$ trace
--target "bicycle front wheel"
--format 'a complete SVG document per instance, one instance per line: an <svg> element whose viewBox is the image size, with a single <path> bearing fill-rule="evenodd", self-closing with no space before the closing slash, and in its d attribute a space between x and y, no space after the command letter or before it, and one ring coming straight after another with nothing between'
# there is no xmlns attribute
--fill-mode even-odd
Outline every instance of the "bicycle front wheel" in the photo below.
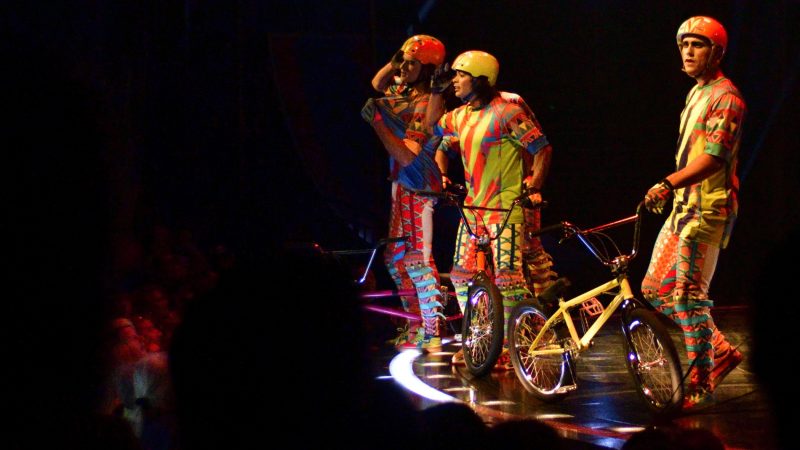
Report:
<svg viewBox="0 0 800 450"><path fill-rule="evenodd" d="M623 323L626 346L626 364L639 394L651 411L657 415L669 415L679 411L682 406L683 390L681 366L677 351L667 330L654 312L636 307L628 314L623 314Z"/></svg>
<svg viewBox="0 0 800 450"><path fill-rule="evenodd" d="M530 300L525 300L517 305L512 311L509 321L509 352L518 379L526 390L542 400L547 401L558 401L575 388L572 378L571 359L568 352L535 356L530 353L532 344L539 334L543 333L542 337L534 350L553 349L562 349L559 338L554 328L543 329L547 318L541 311L536 303Z"/></svg>
<svg viewBox="0 0 800 450"><path fill-rule="evenodd" d="M504 335L504 318L502 296L499 290L485 273L481 272L473 278L468 293L468 299L465 310L462 329L462 346L465 364L470 373L476 376L483 376L490 372L500 356Z"/></svg>

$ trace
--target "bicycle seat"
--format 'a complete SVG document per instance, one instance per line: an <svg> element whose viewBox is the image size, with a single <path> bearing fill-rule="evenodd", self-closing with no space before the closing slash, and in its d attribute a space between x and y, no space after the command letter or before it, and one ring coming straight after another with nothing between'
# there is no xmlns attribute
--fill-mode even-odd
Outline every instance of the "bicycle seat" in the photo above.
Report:
<svg viewBox="0 0 800 450"><path fill-rule="evenodd" d="M560 277L550 286L537 297L542 306L554 309L558 307L558 299L566 290L571 284L568 278L564 277Z"/></svg>

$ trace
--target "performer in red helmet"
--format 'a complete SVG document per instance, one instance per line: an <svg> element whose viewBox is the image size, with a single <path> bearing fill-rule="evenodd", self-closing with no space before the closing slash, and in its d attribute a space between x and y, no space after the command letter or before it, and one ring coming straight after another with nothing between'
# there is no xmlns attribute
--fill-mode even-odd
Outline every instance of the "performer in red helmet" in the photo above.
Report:
<svg viewBox="0 0 800 450"><path fill-rule="evenodd" d="M433 158L441 138L432 135L424 120L430 95L431 79L437 67L441 65L445 57L445 47L437 38L426 35L416 35L408 39L395 54L391 61L378 70L372 81L373 88L385 95L380 98L370 98L362 110L362 116L374 129L389 155L389 177L392 182L392 198L389 237L409 236L407 241L390 244L384 251L385 264L399 289L417 289L417 299L402 297L403 307L408 311L420 314L420 322L410 321L407 328L397 339L398 348L419 348L426 351L441 350L441 320L443 316L438 272L432 254L434 197L415 195L414 190L441 191L441 174Z"/></svg>
<svg viewBox="0 0 800 450"><path fill-rule="evenodd" d="M690 370L684 403L685 409L709 401L712 393L726 375L743 360L743 355L730 344L714 323L711 313L713 302L707 295L720 250L726 247L737 215L739 182L736 172L746 106L739 89L721 72L720 64L728 45L727 34L722 24L710 17L696 16L688 19L679 27L676 38L683 64L682 70L697 82L686 97L686 105L680 117L678 146L676 154L676 170L657 183L645 194L645 205L651 212L662 213L671 196L672 209L658 236L642 286L642 295L660 311L674 320L683 329Z"/></svg>

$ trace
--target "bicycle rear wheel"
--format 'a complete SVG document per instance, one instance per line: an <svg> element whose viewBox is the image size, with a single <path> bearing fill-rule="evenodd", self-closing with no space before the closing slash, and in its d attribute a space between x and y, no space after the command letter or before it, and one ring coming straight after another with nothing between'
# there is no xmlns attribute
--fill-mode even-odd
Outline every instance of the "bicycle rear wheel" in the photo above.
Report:
<svg viewBox="0 0 800 450"><path fill-rule="evenodd" d="M502 297L500 291L484 272L480 272L473 279L468 292L468 299L465 310L462 328L462 346L465 364L470 373L476 376L483 376L490 372L499 358L502 348L504 333L504 319Z"/></svg>
<svg viewBox="0 0 800 450"><path fill-rule="evenodd" d="M526 300L517 305L512 311L509 321L509 352L517 377L525 389L540 399L548 402L560 400L576 387L572 377L572 361L568 352L535 356L530 354L531 345L537 336L542 330L547 318L534 301ZM545 330L542 338L537 345L536 350L549 349L561 349L560 339L557 334L555 329L552 327Z"/></svg>
<svg viewBox="0 0 800 450"><path fill-rule="evenodd" d="M623 315L623 329L626 345L626 364L639 394L653 413L657 415L669 415L679 411L682 406L683 396L682 371L679 357L669 333L654 312L640 308L636 308Z"/></svg>

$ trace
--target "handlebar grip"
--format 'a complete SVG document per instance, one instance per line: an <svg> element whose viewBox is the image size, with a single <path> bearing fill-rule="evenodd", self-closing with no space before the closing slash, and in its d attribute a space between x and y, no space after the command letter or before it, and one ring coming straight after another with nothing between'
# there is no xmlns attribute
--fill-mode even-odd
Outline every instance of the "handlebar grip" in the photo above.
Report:
<svg viewBox="0 0 800 450"><path fill-rule="evenodd" d="M467 192L467 188L463 185L459 183L454 183L456 184L452 184L445 190L453 195L466 196Z"/></svg>
<svg viewBox="0 0 800 450"><path fill-rule="evenodd" d="M527 197L525 197L520 203L523 208L530 209L545 208L549 205L548 201L544 200L535 204Z"/></svg>
<svg viewBox="0 0 800 450"><path fill-rule="evenodd" d="M443 198L447 196L447 192L443 191L437 191L417 190L409 190L415 194L425 196L435 197L439 198Z"/></svg>
<svg viewBox="0 0 800 450"><path fill-rule="evenodd" d="M462 185L458 184L453 184L448 188L442 191L414 190L409 190L417 195L433 197L448 200L456 201L461 198L465 197L467 192L466 188Z"/></svg>
<svg viewBox="0 0 800 450"><path fill-rule="evenodd" d="M637 205L636 210L636 215L638 216L642 215L642 212L646 210L644 201L640 201Z"/></svg>
<svg viewBox="0 0 800 450"><path fill-rule="evenodd" d="M530 233L530 236L533 237L539 236L543 234L549 233L555 231L561 231L564 227L564 222L544 227Z"/></svg>
<svg viewBox="0 0 800 450"><path fill-rule="evenodd" d="M390 243L400 242L408 240L411 236L402 236L398 237L384 238L379 240L379 245L384 245Z"/></svg>

